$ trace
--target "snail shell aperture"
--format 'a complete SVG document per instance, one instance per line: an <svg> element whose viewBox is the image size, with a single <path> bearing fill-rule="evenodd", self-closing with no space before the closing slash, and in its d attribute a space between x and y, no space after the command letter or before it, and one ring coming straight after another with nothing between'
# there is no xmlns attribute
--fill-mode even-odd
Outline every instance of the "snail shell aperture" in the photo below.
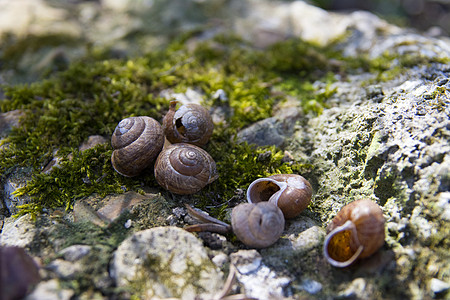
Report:
<svg viewBox="0 0 450 300"><path fill-rule="evenodd" d="M116 127L111 139L111 144L114 150L111 159L112 164L115 170L122 175L130 177L138 175L142 171L153 163L163 147L164 141L164 137L161 125L155 119L145 116L131 117L121 120Z"/></svg>
<svg viewBox="0 0 450 300"><path fill-rule="evenodd" d="M281 211L276 205L268 202L261 202L256 204L248 203L243 203L233 208L232 215L232 227L233 231L239 240L246 245L253 248L265 248L275 243L279 238L284 230L285 220Z"/></svg>
<svg viewBox="0 0 450 300"><path fill-rule="evenodd" d="M330 264L336 267L346 267L350 265L358 259L368 257L377 251L384 243L385 235L384 222L385 222L381 208L373 201L367 199L363 199L352 202L345 206L341 210L332 221L327 228L327 235L324 242L324 255Z"/></svg>
<svg viewBox="0 0 450 300"><path fill-rule="evenodd" d="M197 146L185 143L179 143L170 145L164 148L159 155L155 163L154 170L155 177L158 183L165 189L177 194L192 194L197 192L207 185L218 178L216 164L211 156L204 150Z"/></svg>
<svg viewBox="0 0 450 300"><path fill-rule="evenodd" d="M177 101L171 101L169 111L163 119L163 130L166 137L171 143L179 143L181 142L193 144L200 146L205 145L211 136L213 131L213 124L212 119L207 109L197 104L187 104L182 106L176 111L176 105Z"/></svg>
<svg viewBox="0 0 450 300"><path fill-rule="evenodd" d="M264 178L260 178L252 182L247 189L247 199L249 203L256 203L264 201L267 201L276 205L280 208L283 213L285 218L293 218L300 214L309 204L312 196L312 188L310 183L302 176L295 174L277 174Z"/></svg>

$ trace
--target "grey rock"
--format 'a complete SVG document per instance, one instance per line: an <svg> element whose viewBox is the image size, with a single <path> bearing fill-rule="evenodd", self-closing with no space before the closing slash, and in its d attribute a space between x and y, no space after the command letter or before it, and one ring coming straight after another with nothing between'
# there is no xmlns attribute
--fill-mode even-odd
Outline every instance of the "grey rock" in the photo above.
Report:
<svg viewBox="0 0 450 300"><path fill-rule="evenodd" d="M207 298L219 291L223 284L222 274L210 260L201 242L192 234L182 229L175 227L157 227L136 233L122 242L115 253L111 263L110 275L116 282L118 286L129 286L130 282L138 282L144 278L146 283L138 292L149 297L180 297L184 299L193 299L196 295Z"/></svg>
<svg viewBox="0 0 450 300"><path fill-rule="evenodd" d="M313 295L318 293L322 290L323 286L321 283L314 280L305 278L305 279L302 280L301 284L297 285L296 288L303 290L310 294L314 294Z"/></svg>
<svg viewBox="0 0 450 300"><path fill-rule="evenodd" d="M134 206L146 200L150 197L157 197L157 195L142 195L135 192L127 192L127 193L111 196L106 197L102 200L103 206L97 211L101 218L106 219L112 221L118 218L123 212L130 210Z"/></svg>
<svg viewBox="0 0 450 300"><path fill-rule="evenodd" d="M88 137L88 140L82 143L79 148L80 151L84 151L88 149L92 148L98 145L107 143L108 141L109 140L104 137L99 135L93 135Z"/></svg>
<svg viewBox="0 0 450 300"><path fill-rule="evenodd" d="M77 262L73 262L60 259L56 259L51 262L47 264L45 268L55 274L59 279L63 279L67 280L70 279L74 279L76 275L81 273L80 272L84 269L83 268L81 264Z"/></svg>
<svg viewBox="0 0 450 300"><path fill-rule="evenodd" d="M35 223L30 215L25 215L18 218L10 217L6 219L0 236L0 245L12 246L16 246L24 248L29 248L32 244L35 237L38 233Z"/></svg>
<svg viewBox="0 0 450 300"><path fill-rule="evenodd" d="M289 286L291 280L289 277L278 274L263 263L262 262L262 256L255 250L239 250L239 251L230 255L230 260L237 270L237 280L244 289L246 297L253 297L262 300L283 298L291 294Z"/></svg>
<svg viewBox="0 0 450 300"><path fill-rule="evenodd" d="M19 168L8 176L4 182L2 182L3 186L3 198L4 204L9 214L15 215L19 212L18 206L26 204L30 202L30 197L26 195L13 195L17 190L25 186L30 177L29 173L31 169L25 168Z"/></svg>
<svg viewBox="0 0 450 300"><path fill-rule="evenodd" d="M344 299L369 299L370 295L373 291L373 287L368 284L364 278L355 278L345 290L341 291L338 295L339 298Z"/></svg>
<svg viewBox="0 0 450 300"><path fill-rule="evenodd" d="M0 113L0 138L3 138L7 136L11 131L13 127L18 127L19 125L19 120L24 114L24 112L20 110L12 110L14 111L3 112L5 113Z"/></svg>
<svg viewBox="0 0 450 300"><path fill-rule="evenodd" d="M59 254L63 256L64 260L71 262L75 262L75 261L79 260L90 253L92 247L87 245L72 245L59 251Z"/></svg>
<svg viewBox="0 0 450 300"><path fill-rule="evenodd" d="M429 285L432 292L436 294L441 293L449 289L450 289L450 283L434 278L433 277L430 281Z"/></svg>
<svg viewBox="0 0 450 300"><path fill-rule="evenodd" d="M75 292L72 290L61 287L57 279L52 279L47 281L43 281L38 284L32 293L25 298L27 300L70 300L74 296Z"/></svg>

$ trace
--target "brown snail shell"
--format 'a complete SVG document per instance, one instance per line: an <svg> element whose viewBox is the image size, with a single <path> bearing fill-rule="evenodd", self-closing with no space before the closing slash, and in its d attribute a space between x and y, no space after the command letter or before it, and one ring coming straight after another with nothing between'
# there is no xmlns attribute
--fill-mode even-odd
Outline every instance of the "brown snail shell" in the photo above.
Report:
<svg viewBox="0 0 450 300"><path fill-rule="evenodd" d="M197 192L205 186L218 178L216 164L212 157L204 150L197 146L185 143L179 143L170 145L164 148L159 155L155 163L154 170L155 177L158 183L165 189L177 194L192 194Z"/></svg>
<svg viewBox="0 0 450 300"><path fill-rule="evenodd" d="M131 117L122 120L116 127L111 139L111 144L114 150L111 159L112 164L115 170L122 175L130 177L138 175L142 171L153 163L163 147L164 143L164 137L161 125L155 119L145 116Z"/></svg>
<svg viewBox="0 0 450 300"><path fill-rule="evenodd" d="M367 199L361 199L345 205L332 221L327 228L327 235L324 242L324 255L330 264L336 267L346 267L350 265L358 259L368 257L377 251L384 243L385 238L384 219L382 209L374 202Z"/></svg>
<svg viewBox="0 0 450 300"><path fill-rule="evenodd" d="M213 131L213 124L212 119L207 109L197 104L188 104L181 106L177 111L176 108L177 101L171 101L169 111L163 119L163 130L166 137L171 143L179 143L181 142L193 144L198 146L202 146L206 144L211 136Z"/></svg>
<svg viewBox="0 0 450 300"><path fill-rule="evenodd" d="M248 247L257 248L265 248L275 243L279 239L284 229L285 221L282 211L275 205L268 202L260 202L255 204L251 203L243 203L233 208L232 215L232 229L238 239Z"/></svg>
<svg viewBox="0 0 450 300"><path fill-rule="evenodd" d="M256 203L264 201L267 201L276 205L280 208L283 213L285 218L293 218L297 216L309 205L312 195L312 188L310 183L305 178L300 175L294 174L277 174L264 178L260 178L252 182L247 189L247 199L249 203Z"/></svg>

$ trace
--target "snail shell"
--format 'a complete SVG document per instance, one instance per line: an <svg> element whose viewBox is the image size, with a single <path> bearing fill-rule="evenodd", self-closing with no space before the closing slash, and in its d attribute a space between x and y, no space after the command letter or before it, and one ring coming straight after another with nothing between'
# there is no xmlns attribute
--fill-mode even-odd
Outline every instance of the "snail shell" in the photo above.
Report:
<svg viewBox="0 0 450 300"><path fill-rule="evenodd" d="M192 194L197 192L205 186L218 178L216 164L213 159L206 151L199 147L194 145L183 143L168 145L161 152L156 160L154 169L155 177L158 183L167 190L177 194Z"/></svg>
<svg viewBox="0 0 450 300"><path fill-rule="evenodd" d="M164 144L164 137L161 125L155 119L145 116L131 117L121 120L116 127L111 139L111 144L114 150L111 159L112 164L115 170L122 175L130 177L138 175L143 170L148 167L153 163L160 152Z"/></svg>
<svg viewBox="0 0 450 300"><path fill-rule="evenodd" d="M276 205L268 202L261 202L256 204L250 203L243 203L233 208L232 215L232 230L240 241L249 247L256 248L265 248L275 243L279 238L284 230L285 220L281 211Z"/></svg>
<svg viewBox="0 0 450 300"><path fill-rule="evenodd" d="M324 242L324 255L330 264L336 267L344 267L348 266L358 259L368 257L377 251L384 243L385 235L384 222L385 222L381 208L373 201L367 199L363 199L352 202L345 206L341 210L332 221L327 228L327 235Z"/></svg>
<svg viewBox="0 0 450 300"><path fill-rule="evenodd" d="M254 181L250 184L247 190L247 199L249 203L256 203L264 201L267 201L276 205L280 208L283 213L285 218L293 218L300 214L309 204L312 196L312 188L310 183L302 176L295 174L277 174L265 178L261 178Z"/></svg>
<svg viewBox="0 0 450 300"><path fill-rule="evenodd" d="M207 109L197 104L187 104L182 106L176 111L176 105L177 101L171 101L169 111L163 119L163 130L166 137L171 143L179 143L181 142L194 144L198 146L201 146L206 144L211 136L213 131L213 124L212 119Z"/></svg>

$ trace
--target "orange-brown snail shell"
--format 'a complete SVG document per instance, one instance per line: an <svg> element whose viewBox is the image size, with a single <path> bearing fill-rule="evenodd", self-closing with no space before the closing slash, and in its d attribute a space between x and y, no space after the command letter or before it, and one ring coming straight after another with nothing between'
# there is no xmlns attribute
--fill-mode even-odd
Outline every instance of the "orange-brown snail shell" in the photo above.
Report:
<svg viewBox="0 0 450 300"><path fill-rule="evenodd" d="M284 217L280 209L274 204L267 202L261 202L256 204L248 203L242 203L233 208L232 213L231 226L208 215L203 212L195 210L187 205L188 214L202 223L185 227L186 230L192 232L199 232L206 231L226 234L232 230L239 240L248 247L255 248L263 248L268 247L275 243L280 237L284 229L285 221Z"/></svg>
<svg viewBox="0 0 450 300"><path fill-rule="evenodd" d="M324 242L324 255L330 264L336 267L346 267L350 265L358 259L368 257L374 253L384 244L385 236L384 219L382 209L374 202L367 199L362 199L350 203L342 208L341 210L332 221L327 228L327 235Z"/></svg>
<svg viewBox="0 0 450 300"><path fill-rule="evenodd" d="M247 189L247 199L249 203L256 203L264 201L267 201L276 205L280 208L283 213L285 218L293 218L300 214L309 204L312 196L312 188L310 183L305 178L300 175L294 174L277 174L264 178L260 178L252 182Z"/></svg>
<svg viewBox="0 0 450 300"><path fill-rule="evenodd" d="M112 164L115 170L122 175L130 177L138 175L142 171L154 163L164 144L164 137L161 125L155 119L145 116L131 117L121 120L116 127L111 139L111 144L114 150L111 159Z"/></svg>
<svg viewBox="0 0 450 300"><path fill-rule="evenodd" d="M154 170L155 177L158 183L165 189L177 194L192 194L197 192L210 183L217 179L218 175L215 161L206 151L199 147L191 144L183 143L177 143L165 147L160 153L155 163Z"/></svg>
<svg viewBox="0 0 450 300"><path fill-rule="evenodd" d="M274 204L267 202L261 202L256 204L248 203L242 203L235 207L232 212L232 227L233 231L239 240L247 246L254 248L263 248L268 247L276 242L281 235L284 229L285 221L281 210Z"/></svg>
<svg viewBox="0 0 450 300"><path fill-rule="evenodd" d="M169 111L164 118L162 127L167 140L173 143L190 143L201 147L207 143L213 132L213 127L214 127L212 119L207 109L200 105L191 103L191 104L182 105L177 111L176 108L177 101L171 101Z"/></svg>

